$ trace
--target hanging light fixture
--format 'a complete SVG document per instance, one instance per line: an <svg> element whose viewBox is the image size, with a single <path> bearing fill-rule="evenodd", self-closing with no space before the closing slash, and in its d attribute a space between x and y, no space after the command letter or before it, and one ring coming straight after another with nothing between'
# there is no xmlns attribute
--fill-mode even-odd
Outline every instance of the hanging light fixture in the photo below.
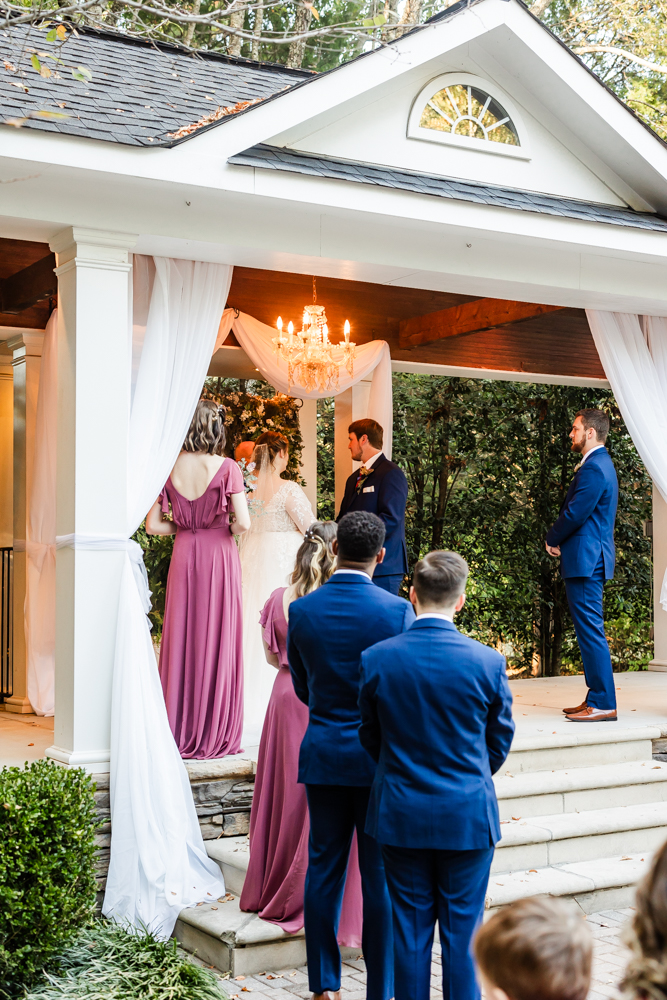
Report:
<svg viewBox="0 0 667 1000"><path fill-rule="evenodd" d="M356 344L350 341L350 322L346 320L344 326L344 339L334 346L329 339L329 330L324 306L317 305L316 280L313 276L313 303L304 307L301 330L295 333L293 323L289 322L285 336L282 318L278 316L277 325L278 335L272 340L276 353L286 361L288 372L288 387L298 384L308 391L324 392L337 390L339 383L339 373L342 366L353 376Z"/></svg>

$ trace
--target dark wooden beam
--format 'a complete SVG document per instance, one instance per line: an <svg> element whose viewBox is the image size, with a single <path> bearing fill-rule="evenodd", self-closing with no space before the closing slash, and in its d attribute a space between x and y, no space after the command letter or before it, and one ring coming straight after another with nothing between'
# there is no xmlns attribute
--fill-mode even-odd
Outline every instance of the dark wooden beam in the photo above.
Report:
<svg viewBox="0 0 667 1000"><path fill-rule="evenodd" d="M562 307L485 298L465 303L446 309L401 321L399 329L399 343L402 350L449 338L494 328L558 310Z"/></svg>
<svg viewBox="0 0 667 1000"><path fill-rule="evenodd" d="M41 259L6 278L0 282L0 313L9 314L17 314L29 308L38 302L56 294L57 290L57 278L54 271L56 265L55 255L51 253Z"/></svg>

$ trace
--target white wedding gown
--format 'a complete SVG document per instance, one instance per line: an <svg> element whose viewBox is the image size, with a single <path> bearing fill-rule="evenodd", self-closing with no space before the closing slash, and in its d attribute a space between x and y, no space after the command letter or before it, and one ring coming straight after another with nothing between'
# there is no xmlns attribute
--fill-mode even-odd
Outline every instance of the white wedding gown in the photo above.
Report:
<svg viewBox="0 0 667 1000"><path fill-rule="evenodd" d="M303 540L303 534L315 519L310 503L302 488L292 481L283 481L279 488L267 502L255 505L252 497L248 497L252 528L239 539L242 571L243 614L244 698L244 718L242 746L245 750L259 744L264 719L276 674L276 669L266 661L259 622L260 614L268 598L276 588L287 586L294 568L296 554Z"/></svg>

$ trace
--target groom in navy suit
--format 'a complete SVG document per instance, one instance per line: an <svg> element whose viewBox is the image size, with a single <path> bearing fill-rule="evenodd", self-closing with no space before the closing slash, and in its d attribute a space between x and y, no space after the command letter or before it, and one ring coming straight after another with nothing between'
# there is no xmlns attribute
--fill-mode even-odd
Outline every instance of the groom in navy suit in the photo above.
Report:
<svg viewBox="0 0 667 1000"><path fill-rule="evenodd" d="M288 658L296 694L309 708L309 723L300 749L298 781L306 785L310 817L309 863L305 887L304 914L309 982L315 997L339 995L342 963L336 940L350 846L356 828L363 897L363 926L362 947L367 969L367 1000L389 1000L393 995L393 948L391 912L380 847L365 831L367 805L376 764L359 742L358 729L361 721L358 706L361 654L369 645L404 632L415 618L411 604L373 585L372 576L384 559L384 523L372 513L357 511L342 517L334 547L337 552L337 570L325 585L289 605Z"/></svg>
<svg viewBox="0 0 667 1000"><path fill-rule="evenodd" d="M480 995L471 954L471 940L482 917L494 846L500 838L499 816L492 775L500 768L509 751L514 730L505 661L500 653L458 632L452 619L464 605L468 566L457 553L435 551L416 564L410 596L418 616L407 632L371 647L362 654L361 716L360 741L378 765L370 797L366 832L381 844L393 910L396 1000L429 1000L432 944L436 919L440 928L443 1000L478 1000Z"/></svg>
<svg viewBox="0 0 667 1000"><path fill-rule="evenodd" d="M572 450L582 455L558 518L546 535L546 550L552 556L561 558L561 574L564 580L569 607L581 653L588 690L586 699L578 706L563 710L571 722L617 721L615 688L611 660L604 627L603 610L603 587L606 580L613 578L615 565L614 528L618 499L618 482L614 465L604 445L609 431L609 418L602 410L586 409L576 414L570 434Z"/></svg>
<svg viewBox="0 0 667 1000"><path fill-rule="evenodd" d="M365 510L378 515L384 523L386 532L385 545L386 552L384 560L376 569L372 579L375 584L397 596L402 581L408 570L405 536L405 511L408 489L406 477L399 466L387 459L382 452L383 440L383 427L376 421L369 418L355 421L348 427L349 441L348 447L353 460L362 462L362 467L348 478L337 521L351 511Z"/></svg>

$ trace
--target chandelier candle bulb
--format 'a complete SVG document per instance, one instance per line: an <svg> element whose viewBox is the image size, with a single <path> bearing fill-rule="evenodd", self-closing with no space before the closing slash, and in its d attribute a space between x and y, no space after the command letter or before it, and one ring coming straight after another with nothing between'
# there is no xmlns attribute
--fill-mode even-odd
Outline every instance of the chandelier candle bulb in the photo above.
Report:
<svg viewBox="0 0 667 1000"><path fill-rule="evenodd" d="M345 343L349 345L350 329L350 325L349 320L346 320L344 324L344 333Z"/></svg>

